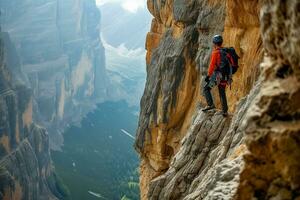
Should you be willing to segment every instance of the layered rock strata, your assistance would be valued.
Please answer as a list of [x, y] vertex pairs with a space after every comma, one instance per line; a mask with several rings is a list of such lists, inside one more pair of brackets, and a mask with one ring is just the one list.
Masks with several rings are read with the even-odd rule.
[[6, 200], [15, 199], [38, 200], [47, 199], [57, 199], [62, 197], [56, 184], [56, 178], [51, 163], [49, 143], [49, 139], [46, 130], [36, 125], [32, 120], [33, 104], [32, 92], [23, 83], [27, 80], [24, 80], [25, 75], [22, 75], [19, 63], [20, 61], [16, 54], [16, 50], [12, 44], [10, 39], [7, 33], [1, 33], [0, 46], [0, 199]]
[[46, 126], [51, 136], [51, 141], [52, 147], [59, 147], [62, 143], [62, 138], [58, 135], [68, 123], [79, 121], [82, 116], [91, 108], [94, 103], [102, 101], [108, 97], [107, 90], [107, 79], [105, 67], [104, 49], [100, 37], [100, 13], [94, 1], [76, 0], [67, 0], [61, 1], [55, 0], [37, 1], [33, 0], [27, 1], [18, 1], [4, 0], [0, 2], [1, 12], [1, 23], [3, 30], [9, 33], [16, 48], [21, 60], [22, 70], [28, 78], [25, 84], [33, 89], [34, 96], [33, 100], [34, 116], [35, 120]]
[[[280, 198], [297, 197], [299, 189], [298, 173], [299, 165], [298, 159], [299, 139], [298, 115], [299, 107], [296, 103], [299, 98], [298, 55], [299, 42], [296, 37], [297, 33], [298, 5], [297, 1], [284, 2], [280, 1], [178, 1], [174, 0], [160, 1], [148, 0], [148, 8], [154, 17], [151, 30], [148, 34], [146, 43], [147, 55], [147, 84], [141, 104], [141, 114], [137, 133], [136, 148], [141, 156], [141, 199], [223, 199]], [[239, 71], [234, 77], [234, 82], [227, 95], [233, 117], [226, 120], [214, 113], [205, 114], [199, 110], [204, 104], [202, 94], [203, 78], [206, 74], [211, 50], [211, 39], [214, 34], [223, 34], [226, 46], [234, 46], [241, 58]], [[263, 64], [259, 67], [263, 56], [262, 51], [266, 52]], [[288, 158], [289, 162], [283, 163], [283, 157]]]

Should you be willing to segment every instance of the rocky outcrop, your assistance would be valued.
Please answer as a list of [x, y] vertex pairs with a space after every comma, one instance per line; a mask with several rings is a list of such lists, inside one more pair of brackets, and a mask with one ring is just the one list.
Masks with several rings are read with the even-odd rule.
[[29, 200], [52, 199], [57, 199], [62, 197], [59, 190], [56, 186], [55, 175], [52, 168], [50, 156], [49, 140], [46, 130], [33, 123], [32, 118], [33, 99], [31, 90], [22, 83], [26, 82], [20, 68], [20, 60], [16, 55], [16, 50], [12, 44], [10, 39], [7, 33], [1, 33], [0, 56], [0, 146], [0, 199], [6, 200], [13, 199], [25, 199]]
[[1, 22], [3, 30], [9, 33], [16, 47], [17, 53], [20, 57], [22, 70], [28, 78], [26, 85], [32, 88], [34, 94], [33, 99], [34, 119], [47, 127], [50, 133], [52, 147], [59, 147], [62, 143], [62, 138], [59, 133], [67, 123], [75, 122], [79, 120], [94, 104], [108, 98], [107, 87], [108, 82], [105, 67], [104, 49], [100, 37], [100, 13], [94, 1], [76, 0], [66, 0], [62, 1], [56, 0], [37, 1], [33, 0], [17, 2], [18, 1], [4, 0], [0, 2], [1, 12]]
[[263, 70], [261, 78], [263, 83], [262, 88], [259, 92], [245, 122], [246, 144], [250, 152], [244, 156], [245, 166], [240, 175], [240, 182], [237, 195], [238, 199], [249, 199], [253, 198], [262, 199], [300, 199], [300, 134], [300, 108], [299, 104], [300, 96], [300, 56], [299, 52], [300, 46], [299, 32], [300, 14], [299, 10], [300, 2], [296, 0], [292, 1], [285, 1], [273, 0], [265, 2], [261, 12], [261, 28], [264, 47], [266, 53], [264, 61], [262, 64]]
[[248, 97], [242, 99], [233, 118], [231, 117], [225, 118], [220, 115], [213, 112], [205, 113], [198, 109], [195, 114], [195, 118], [190, 128], [181, 143], [181, 147], [173, 159], [167, 172], [151, 181], [148, 195], [149, 199], [184, 199], [188, 200], [197, 199], [233, 199], [236, 192], [239, 179], [239, 173], [242, 166], [242, 154], [246, 149], [243, 137], [243, 128], [242, 124], [251, 105], [260, 88], [258, 84]]
[[[299, 97], [298, 57], [297, 50], [300, 46], [297, 37], [298, 1], [285, 2], [277, 1], [178, 1], [174, 0], [160, 1], [148, 0], [148, 8], [154, 17], [151, 30], [148, 34], [146, 43], [147, 55], [147, 82], [141, 105], [141, 114], [137, 133], [136, 148], [141, 156], [141, 199], [249, 199], [253, 198], [262, 199], [268, 198], [289, 199], [297, 197], [299, 189], [299, 164], [298, 159], [299, 139], [297, 133], [299, 133], [298, 121], [299, 107], [296, 102]], [[235, 75], [232, 90], [228, 90], [228, 99], [233, 116], [226, 120], [216, 113], [204, 113], [199, 110], [204, 104], [202, 94], [203, 78], [206, 74], [211, 48], [211, 39], [213, 34], [223, 33], [226, 46], [234, 46], [241, 58], [239, 72]], [[262, 60], [264, 50], [267, 54], [260, 68]], [[259, 16], [261, 9], [263, 14], [261, 20]], [[288, 158], [288, 162], [283, 162], [282, 158]]]

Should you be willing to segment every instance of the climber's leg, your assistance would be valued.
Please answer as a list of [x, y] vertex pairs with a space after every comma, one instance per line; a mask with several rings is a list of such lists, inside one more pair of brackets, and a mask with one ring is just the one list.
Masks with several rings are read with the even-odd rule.
[[210, 84], [206, 84], [204, 88], [204, 95], [206, 99], [208, 106], [201, 111], [207, 111], [215, 108], [214, 101], [213, 103], [213, 98], [211, 93], [211, 89], [213, 89], [208, 85]]
[[222, 107], [224, 117], [226, 115], [227, 117], [228, 108], [226, 94], [226, 86], [220, 85], [218, 86], [220, 99]]

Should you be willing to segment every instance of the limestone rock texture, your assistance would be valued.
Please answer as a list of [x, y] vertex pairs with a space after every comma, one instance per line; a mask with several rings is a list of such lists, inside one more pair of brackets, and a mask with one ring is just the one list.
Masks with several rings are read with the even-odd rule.
[[34, 119], [46, 127], [50, 134], [50, 138], [51, 146], [56, 150], [63, 142], [62, 137], [60, 133], [67, 124], [80, 121], [81, 117], [87, 113], [96, 102], [101, 102], [108, 98], [107, 87], [108, 89], [108, 80], [105, 67], [105, 57], [104, 48], [100, 36], [100, 12], [94, 0], [47, 0], [43, 1], [29, 0], [24, 1], [8, 0], [1, 0], [0, 4], [1, 12], [1, 16], [0, 20], [3, 32], [8, 32], [16, 48], [17, 54], [20, 58], [21, 69], [28, 78], [23, 82], [33, 90], [33, 99]]
[[[206, 0], [147, 0], [148, 8], [153, 16], [152, 25], [146, 41], [147, 82], [141, 104], [141, 110], [135, 146], [141, 157], [140, 176], [141, 199], [299, 199], [299, 168], [299, 146], [299, 100], [299, 58], [299, 1], [259, 0], [230, 0], [226, 1]], [[203, 113], [200, 108], [205, 106], [202, 90], [212, 48], [211, 41], [214, 34], [222, 34], [224, 38], [224, 46], [234, 46], [241, 58], [239, 71], [234, 75], [232, 88], [226, 90], [231, 114], [227, 119], [214, 112]], [[215, 100], [219, 108], [218, 95], [214, 90]]]
[[58, 199], [62, 197], [56, 184], [56, 177], [51, 163], [49, 143], [49, 138], [45, 129], [37, 125], [33, 121], [33, 100], [32, 91], [23, 84], [25, 76], [21, 73], [19, 57], [16, 56], [16, 49], [13, 45], [7, 33], [1, 33], [0, 46], [0, 199], [7, 200], [16, 200], [20, 199], [29, 200], [41, 200]]

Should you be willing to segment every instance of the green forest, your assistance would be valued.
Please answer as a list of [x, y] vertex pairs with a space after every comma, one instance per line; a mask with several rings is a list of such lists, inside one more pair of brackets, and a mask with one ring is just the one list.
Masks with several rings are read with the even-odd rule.
[[61, 188], [64, 188], [66, 196], [66, 200], [95, 200], [99, 199], [120, 200], [135, 200], [139, 199], [138, 173], [138, 157], [133, 147], [134, 139], [127, 134], [134, 136], [138, 118], [137, 113], [137, 108], [129, 107], [125, 101], [118, 102], [108, 102], [99, 104], [96, 110], [88, 114], [82, 121], [80, 127], [75, 126], [71, 126], [64, 132], [64, 145], [61, 151], [53, 151], [52, 156], [57, 173], [60, 179]]

